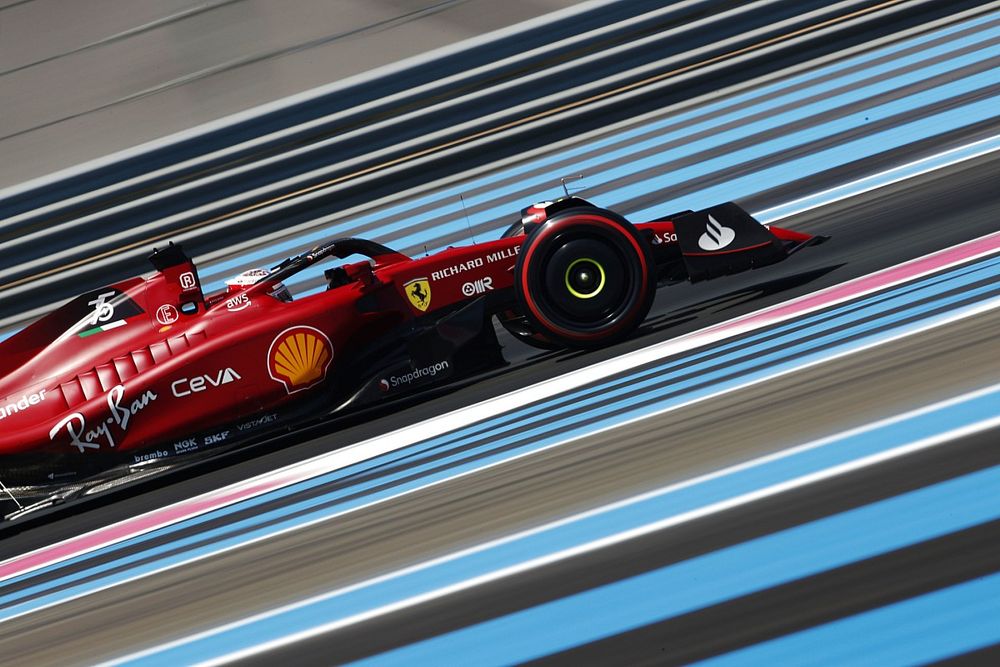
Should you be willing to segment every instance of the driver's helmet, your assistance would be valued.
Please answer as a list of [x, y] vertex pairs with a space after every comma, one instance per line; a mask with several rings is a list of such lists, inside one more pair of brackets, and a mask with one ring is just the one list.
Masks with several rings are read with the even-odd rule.
[[[248, 287], [255, 284], [270, 275], [270, 271], [265, 268], [255, 268], [246, 271], [226, 281], [227, 293], [231, 293], [243, 291]], [[286, 302], [292, 302], [292, 295], [286, 286], [282, 282], [277, 282], [269, 294], [281, 301]]]

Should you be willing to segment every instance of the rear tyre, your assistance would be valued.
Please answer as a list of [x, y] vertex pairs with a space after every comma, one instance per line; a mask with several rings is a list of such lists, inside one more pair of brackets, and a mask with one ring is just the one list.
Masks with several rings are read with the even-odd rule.
[[592, 348], [604, 346], [627, 337], [638, 327], [650, 309], [655, 292], [651, 251], [647, 242], [626, 219], [610, 211], [593, 208], [575, 208], [560, 212], [531, 232], [521, 249], [515, 269], [515, 290], [520, 310], [533, 330], [549, 341], [563, 347]]

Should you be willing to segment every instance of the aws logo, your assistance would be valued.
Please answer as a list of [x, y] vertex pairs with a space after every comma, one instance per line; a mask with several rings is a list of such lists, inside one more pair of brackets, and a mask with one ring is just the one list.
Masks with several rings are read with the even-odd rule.
[[333, 347], [328, 337], [317, 329], [307, 326], [295, 326], [282, 332], [272, 341], [268, 354], [268, 369], [270, 377], [284, 386], [288, 394], [311, 388], [324, 380], [333, 356]]

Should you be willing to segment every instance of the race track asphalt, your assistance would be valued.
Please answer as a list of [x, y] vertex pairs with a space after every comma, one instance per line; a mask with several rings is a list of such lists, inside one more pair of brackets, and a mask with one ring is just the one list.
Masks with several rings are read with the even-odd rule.
[[[250, 546], [0, 624], [0, 650], [5, 664], [66, 664], [96, 661], [174, 638], [591, 507], [984, 386], [1000, 378], [1000, 356], [995, 335], [1000, 319], [996, 311], [830, 362], [477, 473]], [[630, 341], [599, 353], [530, 356], [526, 350], [511, 350], [515, 364], [463, 390], [320, 438], [4, 539], [7, 556], [267, 470], [607, 358], [998, 230], [1000, 158], [978, 159], [783, 220], [781, 225], [833, 237], [827, 244], [804, 251], [782, 264], [724, 280], [661, 289], [647, 325]], [[579, 589], [796, 524], [999, 462], [994, 433], [958, 442], [944, 450], [801, 490], [793, 498], [782, 497], [650, 536], [552, 568], [406, 610], [264, 655], [260, 663], [327, 664], [368, 654]], [[859, 572], [839, 571], [710, 609], [583, 648], [592, 653], [556, 655], [554, 659], [577, 663], [589, 656], [624, 662], [683, 662], [751, 642], [851, 609], [863, 609], [941, 584], [942, 577], [968, 577], [996, 563], [997, 526], [988, 524], [884, 561], [866, 561]], [[880, 576], [904, 563], [913, 568], [910, 576], [897, 579]], [[699, 635], [707, 627], [738, 627], [739, 631]], [[663, 653], [664, 637], [686, 639], [670, 643], [672, 653]], [[953, 572], [932, 564], [954, 561]]]
[[151, 141], [261, 105], [428, 52], [572, 5], [572, 0], [506, 0], [502, 7], [487, 0], [339, 0], [336, 4], [319, 0], [292, 0], [277, 4], [261, 0], [170, 0], [100, 0], [88, 3], [67, 3], [60, 0], [31, 0], [0, 5], [3, 42], [0, 51], [0, 98], [6, 100], [0, 122], [0, 189], [11, 186]]

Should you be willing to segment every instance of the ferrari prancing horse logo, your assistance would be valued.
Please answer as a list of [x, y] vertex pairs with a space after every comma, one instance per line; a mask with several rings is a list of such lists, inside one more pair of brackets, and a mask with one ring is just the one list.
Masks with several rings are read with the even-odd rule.
[[431, 302], [431, 290], [429, 282], [426, 277], [412, 279], [404, 284], [404, 289], [412, 305], [422, 312], [427, 310]]

